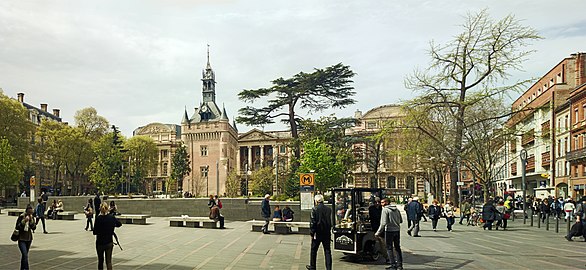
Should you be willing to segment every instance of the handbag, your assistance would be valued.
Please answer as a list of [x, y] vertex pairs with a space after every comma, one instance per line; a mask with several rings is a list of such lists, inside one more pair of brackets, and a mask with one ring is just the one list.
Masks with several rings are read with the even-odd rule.
[[19, 230], [15, 229], [12, 234], [10, 239], [13, 241], [18, 241], [19, 239]]
[[505, 219], [509, 219], [510, 218], [510, 214], [509, 213], [505, 213], [503, 217]]

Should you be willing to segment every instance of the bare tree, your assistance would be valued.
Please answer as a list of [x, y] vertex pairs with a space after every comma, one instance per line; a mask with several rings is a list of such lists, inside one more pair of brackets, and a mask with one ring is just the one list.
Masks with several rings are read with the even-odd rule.
[[[512, 15], [507, 16], [500, 20], [493, 20], [485, 9], [479, 13], [467, 15], [462, 26], [463, 31], [452, 40], [443, 45], [438, 45], [432, 42], [429, 53], [432, 61], [426, 70], [416, 70], [406, 79], [405, 83], [408, 88], [421, 92], [420, 101], [431, 106], [429, 113], [440, 111], [447, 111], [452, 119], [450, 123], [454, 124], [450, 142], [446, 147], [451, 155], [449, 162], [450, 178], [450, 190], [457, 190], [458, 174], [458, 166], [463, 146], [465, 127], [465, 114], [470, 107], [486, 98], [495, 97], [502, 97], [513, 91], [519, 90], [529, 81], [519, 81], [508, 84], [502, 84], [509, 79], [511, 70], [521, 70], [521, 65], [532, 51], [527, 49], [527, 45], [532, 41], [540, 38], [534, 29], [523, 25]], [[456, 201], [458, 195], [454, 192], [450, 192], [451, 201]]]

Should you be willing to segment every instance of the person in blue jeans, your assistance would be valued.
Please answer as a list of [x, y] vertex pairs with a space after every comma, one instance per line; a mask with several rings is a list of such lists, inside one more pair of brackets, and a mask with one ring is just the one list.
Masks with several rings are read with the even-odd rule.
[[21, 261], [20, 270], [29, 269], [28, 256], [29, 251], [32, 243], [33, 237], [32, 233], [36, 228], [36, 224], [35, 219], [33, 215], [33, 210], [31, 205], [27, 205], [25, 212], [20, 215], [17, 220], [16, 224], [15, 229], [19, 231], [18, 246], [21, 253]]

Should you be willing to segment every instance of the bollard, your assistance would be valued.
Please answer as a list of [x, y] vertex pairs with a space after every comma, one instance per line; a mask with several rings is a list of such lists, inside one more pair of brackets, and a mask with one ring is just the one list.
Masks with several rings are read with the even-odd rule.
[[569, 235], [571, 226], [571, 217], [567, 219], [567, 231], [566, 235]]
[[549, 231], [549, 225], [550, 221], [549, 223], [550, 214], [548, 212], [546, 215], [546, 230]]
[[512, 217], [512, 221], [514, 222], [515, 218], [514, 206], [513, 209], [511, 213]]
[[559, 233], [559, 220], [561, 219], [557, 218], [556, 217], [555, 232], [558, 233]]
[[534, 225], [534, 223], [533, 210], [531, 211], [530, 220], [530, 226], [533, 227]]
[[540, 228], [541, 226], [541, 212], [538, 212], [538, 217], [537, 215], [538, 219], [537, 228]]

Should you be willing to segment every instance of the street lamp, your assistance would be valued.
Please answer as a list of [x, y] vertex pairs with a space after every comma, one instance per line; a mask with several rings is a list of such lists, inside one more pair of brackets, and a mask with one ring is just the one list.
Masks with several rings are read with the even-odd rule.
[[523, 223], [526, 224], [527, 215], [526, 208], [527, 201], [526, 194], [526, 169], [527, 159], [528, 155], [526, 150], [522, 149], [520, 152], [520, 157], [522, 165], [522, 183], [523, 203]]

